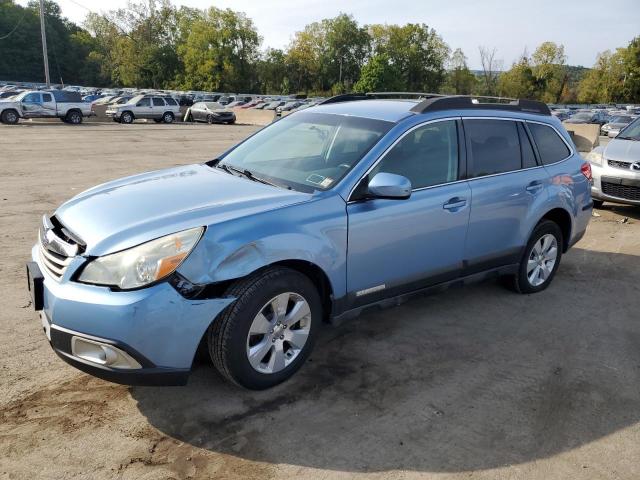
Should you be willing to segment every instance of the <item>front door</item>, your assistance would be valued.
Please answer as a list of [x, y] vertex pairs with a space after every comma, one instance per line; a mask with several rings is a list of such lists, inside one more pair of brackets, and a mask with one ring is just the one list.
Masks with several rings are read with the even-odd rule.
[[[351, 307], [371, 303], [380, 299], [456, 278], [461, 270], [470, 209], [470, 187], [466, 181], [459, 181], [461, 166], [458, 144], [459, 121], [448, 120], [427, 123], [414, 128], [408, 132], [389, 150], [355, 190], [347, 207], [348, 223], [347, 285]], [[410, 199], [366, 199], [366, 184], [380, 171], [406, 176], [411, 181], [413, 190]]]

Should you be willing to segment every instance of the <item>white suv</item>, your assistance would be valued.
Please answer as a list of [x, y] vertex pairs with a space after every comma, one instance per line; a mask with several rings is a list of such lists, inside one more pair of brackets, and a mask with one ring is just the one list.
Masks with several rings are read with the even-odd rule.
[[134, 97], [127, 103], [120, 105], [113, 105], [104, 113], [108, 116], [112, 117], [114, 121], [127, 124], [131, 123], [136, 119], [152, 119], [157, 123], [172, 123], [177, 117], [181, 117], [180, 107], [177, 101], [171, 97], [167, 97], [147, 95], [139, 95]]

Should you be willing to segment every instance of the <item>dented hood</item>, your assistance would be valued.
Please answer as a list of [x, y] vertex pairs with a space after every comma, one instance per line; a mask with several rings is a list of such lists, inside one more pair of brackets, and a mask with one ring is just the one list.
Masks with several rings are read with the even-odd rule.
[[232, 175], [218, 169], [199, 164], [178, 167], [129, 177], [100, 185], [83, 192], [59, 207], [55, 214], [65, 227], [72, 231], [86, 243], [86, 255], [102, 255], [122, 250], [164, 235], [199, 226], [209, 226], [242, 216], [246, 216], [308, 200], [311, 195], [270, 186]]

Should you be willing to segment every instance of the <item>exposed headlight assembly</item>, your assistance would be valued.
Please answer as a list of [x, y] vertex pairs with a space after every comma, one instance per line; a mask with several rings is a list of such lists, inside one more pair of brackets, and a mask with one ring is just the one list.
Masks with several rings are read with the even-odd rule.
[[603, 153], [600, 151], [592, 151], [587, 154], [586, 159], [586, 160], [595, 165], [603, 166]]
[[191, 252], [201, 237], [204, 230], [202, 226], [162, 237], [123, 251], [99, 257], [87, 264], [78, 280], [84, 283], [116, 287], [123, 290], [139, 288], [153, 283], [166, 277], [175, 271]]

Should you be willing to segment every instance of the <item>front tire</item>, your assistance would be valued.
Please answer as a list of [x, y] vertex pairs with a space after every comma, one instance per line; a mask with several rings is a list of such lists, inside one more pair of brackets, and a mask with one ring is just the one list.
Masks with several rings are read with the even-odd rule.
[[540, 292], [548, 287], [552, 281], [560, 264], [562, 253], [563, 237], [561, 229], [555, 222], [548, 220], [542, 220], [535, 228], [525, 249], [517, 274], [507, 278], [507, 283], [510, 288], [519, 293], [527, 294]]
[[296, 271], [281, 267], [273, 267], [258, 273], [236, 283], [224, 295], [237, 298], [210, 326], [207, 337], [210, 355], [217, 370], [228, 380], [246, 388], [258, 390], [272, 387], [290, 378], [303, 364], [312, 350], [316, 333], [322, 319], [322, 304], [317, 289], [308, 277]]
[[129, 124], [133, 123], [134, 119], [134, 117], [132, 113], [127, 111], [122, 113], [120, 119], [120, 123]]
[[19, 115], [18, 114], [15, 110], [11, 109], [2, 112], [0, 119], [2, 123], [9, 124], [13, 125], [18, 123], [19, 119]]

